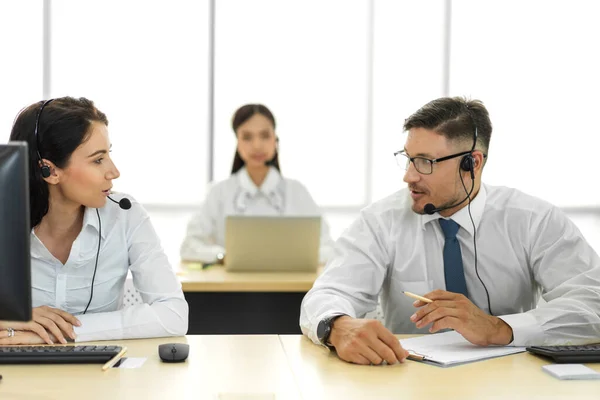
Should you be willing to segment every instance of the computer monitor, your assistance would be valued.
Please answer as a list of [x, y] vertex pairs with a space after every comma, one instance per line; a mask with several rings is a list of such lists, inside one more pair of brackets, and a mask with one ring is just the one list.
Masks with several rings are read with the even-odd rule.
[[0, 320], [13, 321], [31, 321], [32, 306], [31, 289], [30, 232], [30, 218], [28, 150], [26, 142], [12, 142], [5, 145], [0, 145]]

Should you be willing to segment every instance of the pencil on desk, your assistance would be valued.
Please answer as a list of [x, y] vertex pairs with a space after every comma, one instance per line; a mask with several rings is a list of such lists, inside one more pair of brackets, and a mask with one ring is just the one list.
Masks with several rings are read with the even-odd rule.
[[402, 292], [409, 297], [422, 301], [426, 303], [430, 303], [434, 301], [433, 300], [420, 296], [410, 292], [404, 291]]
[[406, 350], [410, 353], [409, 354], [407, 358], [416, 361], [423, 361], [425, 360], [425, 356], [415, 353], [409, 350]]
[[119, 361], [127, 351], [127, 347], [123, 347], [121, 351], [110, 360], [106, 363], [103, 365], [102, 370], [105, 371], [115, 365], [117, 361]]

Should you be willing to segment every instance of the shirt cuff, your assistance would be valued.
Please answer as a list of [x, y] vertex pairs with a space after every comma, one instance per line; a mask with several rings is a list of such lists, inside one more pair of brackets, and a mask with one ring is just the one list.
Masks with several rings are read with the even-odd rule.
[[508, 345], [520, 347], [518, 346], [544, 345], [544, 334], [542, 328], [537, 322], [534, 316], [528, 313], [521, 313], [517, 314], [512, 314], [498, 317], [510, 326], [513, 332], [513, 341]]
[[108, 313], [103, 313], [79, 315], [77, 317], [81, 323], [80, 327], [74, 326], [74, 330], [76, 337], [75, 342], [81, 342], [101, 340], [117, 340], [123, 337], [123, 324], [121, 316], [119, 312], [110, 312]]

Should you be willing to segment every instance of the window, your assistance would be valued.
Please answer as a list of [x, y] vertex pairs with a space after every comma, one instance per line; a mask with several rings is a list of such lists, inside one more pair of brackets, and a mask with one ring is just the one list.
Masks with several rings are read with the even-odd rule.
[[600, 137], [597, 132], [598, 96], [600, 89], [600, 59], [596, 50], [600, 33], [597, 17], [600, 13], [600, 3], [589, 1], [570, 2], [562, 1], [504, 1], [484, 2], [467, 0], [453, 3], [451, 82], [451, 95], [465, 94], [483, 100], [489, 110], [494, 128], [491, 141], [489, 158], [484, 177], [488, 183], [515, 187], [560, 206], [596, 206], [600, 200], [600, 192], [596, 177], [598, 171], [597, 154]]
[[393, 155], [394, 151], [402, 149], [406, 138], [403, 132], [404, 119], [430, 100], [443, 96], [444, 50], [444, 1], [410, 2], [391, 0], [376, 1], [374, 6], [375, 14], [373, 88], [373, 147], [371, 189], [375, 201], [407, 186], [403, 181], [404, 169], [397, 166]]
[[276, 119], [282, 172], [285, 176], [297, 179], [307, 186], [319, 205], [358, 206], [365, 203], [366, 170], [367, 92], [367, 41], [368, 1], [320, 0], [287, 1], [269, 0], [216, 1], [215, 41], [216, 51], [215, 84], [215, 179], [220, 180], [229, 176], [236, 144], [235, 136], [231, 129], [231, 118], [237, 107], [247, 103], [262, 103], [271, 109]]
[[33, 0], [29, 1], [0, 1], [0, 56], [2, 60], [0, 66], [0, 143], [6, 143], [9, 139], [14, 119], [22, 108], [42, 99], [42, 86], [43, 70], [42, 57], [43, 31], [42, 0]]
[[[20, 108], [43, 98], [45, 87], [52, 98], [65, 95], [89, 97], [108, 115], [114, 158], [122, 174], [114, 188], [128, 193], [155, 211], [190, 212], [204, 197], [209, 171], [209, 151], [214, 152], [214, 181], [228, 178], [237, 140], [230, 128], [232, 113], [242, 104], [259, 102], [268, 106], [276, 116], [283, 175], [300, 180], [324, 209], [336, 237], [364, 205], [405, 187], [402, 171], [391, 154], [402, 147], [406, 137], [402, 132], [403, 120], [427, 102], [448, 92], [482, 99], [490, 111], [494, 130], [484, 180], [490, 184], [511, 186], [577, 212], [597, 213], [600, 191], [595, 183], [595, 151], [600, 142], [595, 119], [600, 87], [600, 58], [596, 56], [600, 3], [592, 1], [537, 0], [408, 2], [393, 0], [216, 0], [214, 104], [209, 105], [209, 1], [183, 0], [129, 0], [47, 1], [51, 6], [48, 46], [49, 74], [44, 82], [44, 47], [43, 0], [0, 1], [0, 141], [7, 141], [13, 121]], [[208, 112], [214, 112], [214, 144], [209, 150]], [[583, 228], [587, 234], [596, 230], [596, 219]], [[446, 24], [446, 6], [451, 5], [449, 31]]]
[[114, 158], [122, 177], [115, 182], [115, 189], [129, 193], [141, 202], [169, 204], [198, 204], [203, 197], [207, 181], [208, 73], [208, 2], [188, 0], [150, 1], [127, 1], [111, 0], [93, 1], [64, 0], [52, 2], [52, 96], [83, 96], [92, 99], [108, 117]]

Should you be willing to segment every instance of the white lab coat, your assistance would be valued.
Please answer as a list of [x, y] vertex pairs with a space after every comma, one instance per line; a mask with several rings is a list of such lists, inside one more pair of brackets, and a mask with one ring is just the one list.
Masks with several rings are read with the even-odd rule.
[[[185, 260], [205, 262], [214, 262], [218, 253], [224, 252], [225, 232], [225, 220], [227, 216], [234, 215], [267, 216], [322, 216], [320, 209], [304, 186], [296, 180], [283, 178], [275, 167], [271, 167], [262, 185], [258, 188], [249, 177], [247, 170], [243, 168], [229, 178], [214, 185], [210, 190], [199, 212], [193, 216], [188, 225], [186, 236], [181, 247], [181, 258]], [[322, 218], [320, 245], [320, 262], [325, 263], [333, 253], [333, 244], [326, 221]]]

